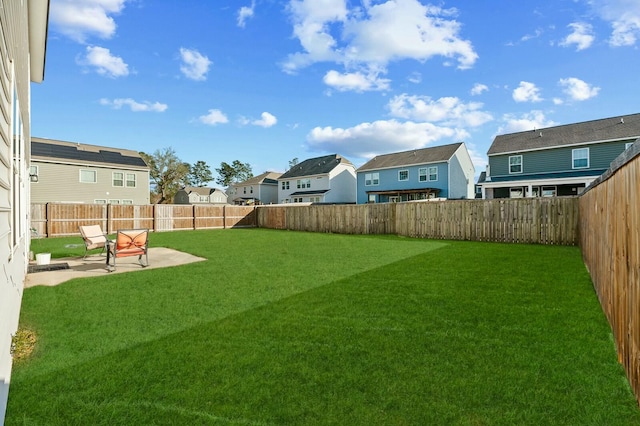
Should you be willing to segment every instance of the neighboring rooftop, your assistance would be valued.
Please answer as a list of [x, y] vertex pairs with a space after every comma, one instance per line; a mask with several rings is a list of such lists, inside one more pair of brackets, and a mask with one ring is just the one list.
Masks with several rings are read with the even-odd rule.
[[260, 175], [259, 175], [238, 183], [232, 184], [235, 186], [252, 185], [256, 185], [264, 183], [277, 184], [277, 180], [281, 175], [281, 173], [275, 172], [266, 172]]
[[131, 150], [121, 149], [63, 141], [32, 137], [31, 142], [31, 157], [35, 159], [62, 159], [79, 163], [117, 165], [143, 168], [147, 169], [148, 167], [138, 152]]
[[319, 175], [328, 173], [340, 164], [352, 164], [349, 160], [337, 154], [333, 154], [324, 156], [308, 159], [294, 166], [288, 171], [281, 175], [278, 179], [292, 178], [306, 176]]
[[496, 136], [489, 150], [488, 155], [500, 154], [550, 148], [568, 145], [576, 145], [586, 143], [633, 139], [640, 137], [640, 113], [636, 114], [624, 115], [608, 118], [577, 123], [531, 130], [527, 131]]
[[187, 194], [191, 193], [195, 193], [202, 196], [208, 196], [213, 193], [217, 191], [223, 192], [224, 193], [225, 192], [218, 188], [204, 187], [200, 187], [188, 186], [181, 189], [187, 193]]
[[394, 153], [379, 155], [373, 158], [359, 168], [358, 171], [372, 170], [406, 166], [426, 164], [447, 161], [453, 156], [456, 151], [464, 142], [457, 143]]

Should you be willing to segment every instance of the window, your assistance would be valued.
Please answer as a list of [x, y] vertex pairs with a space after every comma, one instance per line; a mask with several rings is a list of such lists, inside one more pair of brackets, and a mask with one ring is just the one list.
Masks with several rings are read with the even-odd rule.
[[250, 193], [253, 194], [253, 186], [251, 186], [250, 189]]
[[376, 203], [376, 195], [374, 194], [369, 194], [368, 198], [368, 202], [371, 203]]
[[299, 179], [301, 180], [297, 180], [297, 188], [300, 189], [306, 188], [310, 188], [311, 184], [311, 180], [309, 179]]
[[96, 183], [97, 181], [97, 175], [96, 171], [90, 170], [80, 170], [80, 182], [85, 183]]
[[522, 173], [522, 159], [523, 161], [522, 155], [518, 155], [514, 156], [510, 156], [509, 159], [509, 172], [510, 174], [517, 173]]
[[137, 187], [136, 186], [136, 177], [135, 173], [127, 173], [126, 176], [126, 187], [133, 188]]
[[123, 199], [122, 202], [123, 205], [133, 205], [133, 200], [129, 200]]
[[247, 192], [247, 188], [245, 187], [243, 187], [243, 194], [246, 194]]
[[123, 187], [124, 185], [124, 173], [120, 172], [113, 172], [113, 181], [112, 185], [115, 187]]
[[425, 168], [420, 168], [419, 171], [419, 182], [426, 182], [428, 178], [427, 177], [427, 169]]
[[482, 192], [482, 187], [478, 186], [476, 188], [476, 192], [477, 194], [481, 194]]
[[379, 173], [375, 172], [377, 173], [369, 173], [365, 174], [365, 186], [375, 186], [379, 185]]
[[401, 181], [407, 181], [409, 178], [409, 171], [407, 170], [400, 170], [398, 173], [398, 180]]
[[120, 200], [118, 199], [110, 199], [109, 202], [109, 204], [114, 204], [118, 205], [120, 204]]
[[94, 202], [96, 204], [106, 204], [107, 202], [107, 200], [105, 199], [95, 199]]
[[290, 182], [288, 181], [283, 181], [281, 187], [282, 190], [289, 190], [290, 188]]
[[39, 167], [36, 165], [31, 165], [29, 169], [29, 173], [30, 181], [33, 183], [37, 183], [39, 179]]
[[437, 181], [438, 179], [438, 171], [437, 167], [429, 167], [428, 170], [428, 180], [431, 181]]
[[309, 200], [312, 203], [319, 203], [320, 201], [320, 197], [318, 196], [314, 197], [310, 197]]
[[293, 200], [294, 203], [301, 203], [303, 202], [303, 198], [301, 197], [294, 197]]
[[589, 148], [580, 148], [578, 149], [573, 149], [572, 153], [573, 169], [581, 168], [589, 168]]
[[542, 197], [551, 197], [556, 196], [556, 187], [554, 186], [543, 186], [542, 189]]
[[625, 143], [625, 150], [630, 148], [634, 143], [635, 142], [627, 142], [629, 143]]
[[523, 196], [524, 192], [522, 187], [512, 187], [514, 188], [510, 188], [510, 198], [523, 198]]

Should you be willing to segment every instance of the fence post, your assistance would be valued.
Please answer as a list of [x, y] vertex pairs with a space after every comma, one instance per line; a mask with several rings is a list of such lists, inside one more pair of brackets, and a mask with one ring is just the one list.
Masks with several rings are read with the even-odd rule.
[[157, 214], [156, 210], [157, 204], [153, 204], [152, 212], [153, 230], [156, 231], [157, 231]]
[[51, 208], [52, 210], [51, 203], [47, 203], [46, 205], [45, 224], [45, 228], [46, 236], [48, 239], [51, 235], [52, 229], [52, 222], [51, 217], [52, 215]]

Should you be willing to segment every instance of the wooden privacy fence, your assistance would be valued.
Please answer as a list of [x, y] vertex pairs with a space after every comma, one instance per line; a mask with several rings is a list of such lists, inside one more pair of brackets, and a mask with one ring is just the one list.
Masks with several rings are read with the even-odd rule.
[[98, 204], [71, 204], [49, 203], [47, 204], [31, 204], [30, 219], [31, 226], [40, 237], [53, 237], [79, 234], [79, 226], [95, 224], [99, 224], [105, 232], [112, 233], [120, 229], [129, 229], [146, 228], [156, 231], [164, 231], [242, 227], [255, 227], [255, 208], [246, 206], [184, 205], [130, 205]]
[[604, 312], [611, 326], [616, 344], [619, 360], [624, 367], [637, 399], [640, 404], [640, 193], [640, 142], [631, 147], [613, 165], [608, 172], [590, 186], [580, 198], [581, 245], [584, 262], [589, 271]]
[[351, 234], [395, 234], [404, 236], [424, 238], [543, 244], [578, 245], [578, 197], [553, 197], [544, 198], [438, 201], [356, 205], [262, 206], [257, 207], [257, 226], [267, 228]]

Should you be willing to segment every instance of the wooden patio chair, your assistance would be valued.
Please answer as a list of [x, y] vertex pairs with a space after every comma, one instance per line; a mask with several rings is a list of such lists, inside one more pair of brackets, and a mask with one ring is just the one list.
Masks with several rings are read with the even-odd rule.
[[88, 255], [90, 250], [94, 250], [100, 248], [103, 250], [99, 253], [99, 255], [105, 252], [107, 244], [108, 239], [106, 234], [101, 229], [100, 225], [90, 225], [86, 226], [79, 226], [80, 233], [83, 239], [85, 246], [85, 253], [82, 259], [86, 259], [87, 255]]
[[[134, 229], [132, 230], [118, 230], [115, 241], [110, 241], [107, 245], [107, 270], [112, 273], [116, 268], [116, 259], [121, 257], [138, 256], [138, 261], [143, 268], [149, 265], [148, 256], [148, 229]], [[144, 263], [142, 259], [143, 255], [145, 258]]]

